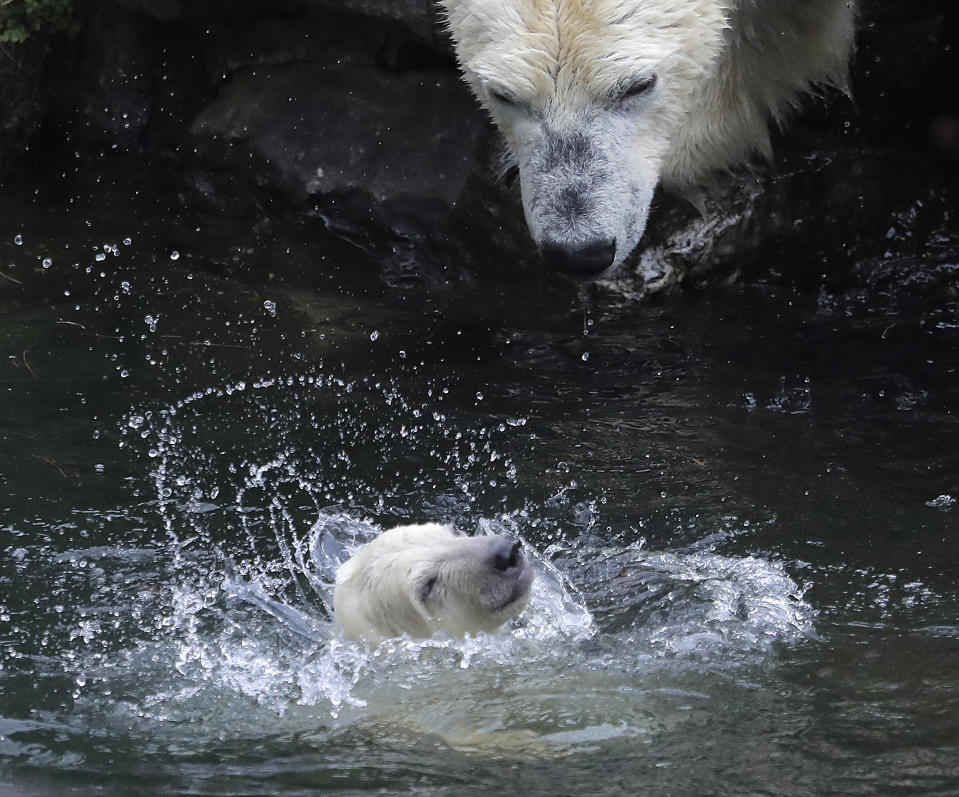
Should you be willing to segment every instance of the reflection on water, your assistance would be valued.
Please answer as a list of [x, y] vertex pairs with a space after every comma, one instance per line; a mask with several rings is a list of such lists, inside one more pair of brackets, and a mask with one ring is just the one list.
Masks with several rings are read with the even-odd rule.
[[[540, 292], [499, 286], [429, 301], [370, 291], [342, 251], [337, 289], [293, 263], [316, 242], [293, 225], [288, 240], [260, 247], [255, 232], [220, 228], [201, 236], [154, 217], [141, 226], [106, 196], [104, 208], [56, 218], [24, 209], [16, 234], [1, 241], [0, 324], [5, 367], [0, 380], [0, 784], [28, 794], [118, 794], [149, 787], [159, 794], [307, 794], [320, 792], [618, 794], [950, 794], [957, 783], [959, 598], [955, 537], [959, 373], [956, 302], [951, 297], [803, 295], [769, 289], [687, 295], [651, 306], [599, 292], [584, 311], [574, 290], [549, 284]], [[530, 609], [500, 634], [467, 639], [393, 640], [371, 651], [343, 642], [331, 621], [329, 591], [335, 566], [382, 527], [423, 520], [449, 521], [472, 533], [508, 532], [524, 539], [538, 573]]]

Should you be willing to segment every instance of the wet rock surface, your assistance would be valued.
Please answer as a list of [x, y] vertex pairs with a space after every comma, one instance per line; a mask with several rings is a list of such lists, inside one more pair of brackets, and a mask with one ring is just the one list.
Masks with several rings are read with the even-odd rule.
[[252, 161], [258, 180], [295, 200], [345, 194], [363, 194], [379, 206], [417, 204], [427, 216], [432, 205], [448, 209], [461, 193], [471, 166], [471, 155], [486, 120], [463, 93], [454, 75], [409, 73], [386, 80], [380, 71], [360, 66], [336, 67], [299, 63], [240, 71], [197, 117], [190, 128], [202, 160], [212, 168], [243, 168]]
[[[255, 220], [291, 214], [362, 249], [387, 286], [430, 293], [505, 279], [536, 284], [547, 277], [526, 231], [516, 186], [503, 179], [498, 136], [461, 81], [436, 7], [427, 0], [303, 0], [184, 3], [180, 0], [119, 0], [85, 6], [77, 45], [64, 51], [65, 69], [50, 79], [48, 112], [33, 148], [46, 164], [73, 152], [94, 171], [118, 151], [164, 167], [158, 186], [183, 205]], [[841, 96], [811, 107], [778, 139], [775, 162], [723, 179], [702, 202], [703, 216], [682, 199], [660, 196], [645, 246], [614, 280], [618, 289], [635, 295], [688, 283], [757, 280], [809, 286], [873, 283], [871, 274], [939, 269], [959, 259], [959, 58], [957, 12], [948, 2], [925, 1], [905, 7], [893, 2], [865, 3], [853, 80], [855, 105]]]

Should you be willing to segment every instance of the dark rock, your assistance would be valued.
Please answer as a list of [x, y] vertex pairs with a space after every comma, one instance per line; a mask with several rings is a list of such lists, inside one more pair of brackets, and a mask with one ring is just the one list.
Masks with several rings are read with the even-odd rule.
[[87, 79], [82, 81], [78, 104], [86, 135], [113, 147], [129, 150], [135, 150], [141, 142], [152, 115], [157, 96], [146, 24], [141, 17], [118, 8], [112, 8], [110, 18], [110, 35], [94, 38], [85, 51], [81, 71]]
[[236, 72], [253, 67], [304, 62], [329, 65], [373, 67], [377, 65], [377, 54], [388, 45], [390, 33], [383, 25], [373, 24], [362, 30], [355, 26], [344, 24], [340, 18], [302, 18], [292, 19], [272, 17], [263, 19], [222, 22], [211, 26], [203, 41], [204, 78], [214, 87], [230, 79]]
[[304, 7], [311, 10], [319, 9], [328, 12], [338, 12], [347, 11], [377, 19], [387, 19], [401, 24], [425, 41], [445, 44], [448, 40], [441, 31], [441, 23], [436, 5], [433, 0], [303, 0]]
[[47, 46], [32, 47], [20, 45], [0, 50], [0, 105], [3, 109], [0, 119], [0, 172], [24, 151], [39, 121], [37, 112], [44, 87], [44, 66], [48, 53]]
[[453, 71], [453, 63], [450, 58], [414, 42], [389, 21], [375, 18], [360, 19], [339, 13], [324, 12], [292, 17], [275, 17], [222, 21], [206, 26], [200, 44], [205, 81], [214, 87], [231, 78], [233, 73], [246, 68], [265, 65], [282, 65], [300, 62], [344, 67], [352, 65], [382, 68], [386, 75], [408, 71]]
[[296, 14], [302, 7], [304, 3], [294, 0], [112, 0], [116, 5], [129, 12], [165, 22], [184, 19], [215, 20], [229, 20], [243, 18], [265, 17], [286, 14]]
[[651, 219], [645, 247], [617, 279], [619, 289], [652, 292], [691, 282], [725, 282], [739, 279], [771, 281], [808, 288], [861, 283], [866, 272], [861, 264], [887, 260], [906, 263], [939, 262], [950, 250], [959, 260], [959, 226], [954, 208], [959, 207], [959, 188], [925, 154], [913, 152], [844, 149], [828, 152], [786, 154], [760, 174], [729, 177], [715, 193], [704, 199], [702, 213], [678, 199], [663, 196]]
[[114, 0], [117, 6], [128, 12], [164, 22], [191, 19], [219, 22], [284, 17], [292, 19], [305, 17], [326, 18], [341, 16], [345, 13], [400, 25], [425, 42], [443, 43], [447, 41], [436, 5], [430, 0], [201, 0], [194, 2], [186, 0]]
[[184, 3], [179, 0], [116, 0], [117, 5], [126, 11], [164, 21], [178, 19], [182, 16]]
[[878, 2], [867, 5], [861, 25], [853, 71], [852, 90], [857, 106], [864, 111], [856, 119], [856, 128], [873, 140], [901, 144], [904, 140], [921, 143], [926, 133], [925, 127], [931, 109], [947, 91], [948, 71], [942, 71], [949, 54], [945, 16], [931, 2], [906, 3]]
[[298, 199], [336, 195], [362, 195], [378, 205], [395, 205], [409, 211], [411, 204], [430, 213], [434, 208], [448, 210], [458, 198], [471, 167], [473, 151], [486, 121], [455, 74], [413, 73], [389, 77], [377, 69], [296, 63], [241, 72], [222, 88], [219, 97], [198, 116], [191, 127], [198, 147], [210, 164], [243, 170], [253, 161], [264, 184]]

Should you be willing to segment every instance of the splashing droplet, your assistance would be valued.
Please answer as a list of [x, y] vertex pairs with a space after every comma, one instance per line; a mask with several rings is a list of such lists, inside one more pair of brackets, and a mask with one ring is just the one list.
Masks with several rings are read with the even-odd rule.
[[582, 333], [584, 337], [589, 335], [590, 327], [594, 324], [589, 315], [590, 310], [589, 303], [589, 292], [587, 284], [578, 286], [578, 294], [583, 315], [583, 322]]

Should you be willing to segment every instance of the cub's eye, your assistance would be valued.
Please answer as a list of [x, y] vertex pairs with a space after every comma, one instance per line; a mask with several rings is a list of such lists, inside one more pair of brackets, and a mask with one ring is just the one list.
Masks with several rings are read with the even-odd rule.
[[623, 101], [646, 94], [656, 85], [657, 79], [656, 75], [648, 75], [637, 79], [626, 85], [617, 97], [617, 100]]
[[513, 105], [517, 104], [518, 100], [516, 96], [507, 90], [499, 87], [490, 87], [489, 92], [492, 98], [497, 101], [506, 105]]
[[432, 594], [437, 584], [437, 577], [433, 576], [421, 584], [418, 589], [418, 596], [422, 602], [428, 601]]

